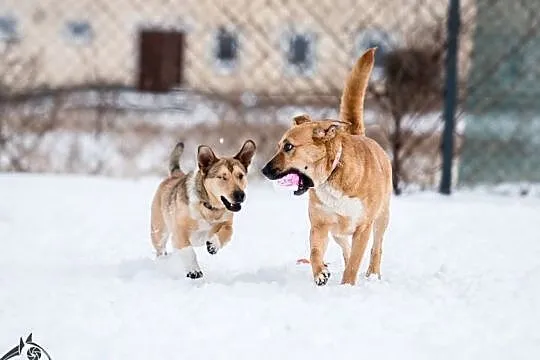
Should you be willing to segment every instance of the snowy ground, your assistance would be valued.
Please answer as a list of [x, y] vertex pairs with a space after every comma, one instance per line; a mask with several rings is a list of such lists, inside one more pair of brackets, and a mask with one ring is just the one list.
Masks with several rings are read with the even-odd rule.
[[333, 242], [327, 256], [333, 275], [328, 286], [319, 289], [313, 285], [308, 265], [295, 265], [295, 260], [308, 254], [306, 198], [296, 198], [274, 190], [269, 184], [251, 184], [247, 204], [237, 217], [234, 240], [213, 258], [200, 249], [199, 258], [206, 277], [201, 281], [193, 281], [176, 274], [170, 260], [155, 262], [148, 238], [149, 203], [158, 179], [134, 181], [62, 176], [0, 175], [0, 356], [18, 343], [18, 339], [33, 331], [34, 341], [44, 347], [54, 359], [360, 359], [537, 359], [540, 355], [540, 244], [539, 229], [540, 199], [497, 196], [465, 192], [446, 199], [434, 194], [407, 195], [394, 201], [390, 228], [384, 245], [383, 281], [361, 279], [356, 287], [338, 286], [342, 270], [341, 255]]

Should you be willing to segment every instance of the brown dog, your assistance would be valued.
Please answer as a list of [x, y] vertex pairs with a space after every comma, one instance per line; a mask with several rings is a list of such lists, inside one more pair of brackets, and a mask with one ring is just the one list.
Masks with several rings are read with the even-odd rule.
[[208, 253], [214, 254], [229, 242], [232, 236], [233, 212], [241, 211], [241, 204], [245, 199], [245, 190], [247, 186], [247, 171], [256, 149], [255, 143], [249, 139], [233, 158], [218, 158], [210, 147], [202, 145], [198, 149], [198, 170], [186, 174], [180, 169], [179, 160], [184, 148], [183, 143], [178, 143], [171, 154], [169, 164], [169, 177], [161, 182], [152, 202], [151, 213], [151, 240], [158, 256], [164, 255], [168, 237], [172, 234], [172, 244], [182, 260], [188, 277], [193, 279], [202, 277], [203, 273], [200, 269], [193, 246], [206, 246]]
[[[294, 195], [300, 195], [309, 190], [310, 245], [311, 249], [310, 257], [314, 279], [317, 285], [323, 285], [327, 283], [330, 274], [323, 261], [327, 246], [329, 232], [342, 249], [345, 265], [342, 283], [355, 285], [358, 270], [372, 230], [374, 235], [374, 241], [371, 253], [371, 261], [366, 275], [376, 274], [380, 277], [380, 270], [383, 236], [388, 224], [392, 172], [390, 160], [384, 150], [373, 140], [365, 136], [363, 117], [363, 104], [368, 82], [373, 66], [375, 49], [369, 49], [360, 57], [349, 76], [341, 100], [340, 121], [331, 120], [313, 121], [305, 115], [295, 117], [291, 128], [285, 133], [280, 142], [278, 151], [262, 170], [263, 174], [272, 181], [293, 173], [299, 175], [299, 183]], [[352, 251], [349, 246], [348, 237], [352, 234]]]

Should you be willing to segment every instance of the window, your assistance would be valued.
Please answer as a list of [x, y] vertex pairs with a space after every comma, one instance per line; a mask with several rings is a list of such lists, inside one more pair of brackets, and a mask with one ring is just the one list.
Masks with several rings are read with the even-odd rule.
[[314, 59], [315, 49], [315, 35], [308, 33], [302, 33], [304, 34], [295, 33], [288, 37], [285, 50], [286, 52], [287, 70], [290, 74], [303, 75], [308, 75], [313, 72], [315, 63]]
[[83, 44], [87, 44], [91, 42], [93, 38], [93, 30], [89, 22], [85, 21], [70, 21], [66, 23], [65, 31], [65, 35], [68, 41], [73, 43], [82, 45]]
[[16, 41], [19, 37], [17, 26], [17, 20], [12, 16], [0, 16], [0, 41]]
[[373, 72], [374, 81], [380, 79], [383, 75], [386, 55], [394, 49], [396, 45], [394, 39], [387, 33], [382, 30], [373, 28], [369, 28], [360, 31], [357, 37], [355, 47], [355, 55], [354, 62], [366, 49], [373, 47], [377, 47], [377, 50], [375, 54], [375, 62]]
[[220, 27], [215, 36], [215, 41], [213, 49], [213, 57], [217, 68], [223, 72], [230, 72], [236, 68], [238, 60], [238, 36], [234, 31], [228, 30], [223, 27]]

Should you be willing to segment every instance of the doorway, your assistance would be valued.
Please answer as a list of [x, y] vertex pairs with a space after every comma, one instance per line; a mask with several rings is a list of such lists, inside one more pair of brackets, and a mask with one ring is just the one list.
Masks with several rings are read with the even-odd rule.
[[138, 88], [140, 91], [155, 92], [166, 92], [176, 87], [180, 86], [183, 82], [185, 39], [184, 32], [170, 31], [142, 30], [139, 35], [139, 71]]

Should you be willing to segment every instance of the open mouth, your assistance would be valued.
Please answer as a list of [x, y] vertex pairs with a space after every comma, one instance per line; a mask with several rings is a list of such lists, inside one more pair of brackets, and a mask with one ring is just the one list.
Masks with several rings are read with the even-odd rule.
[[298, 196], [303, 194], [308, 191], [308, 189], [314, 186], [314, 184], [311, 178], [298, 170], [293, 168], [284, 172], [276, 177], [276, 179], [282, 179], [286, 177], [290, 177], [293, 178], [292, 182], [297, 185], [297, 189], [293, 193]]
[[234, 212], [237, 212], [241, 210], [241, 204], [239, 203], [232, 203], [227, 200], [224, 196], [221, 196], [221, 200], [227, 210]]

